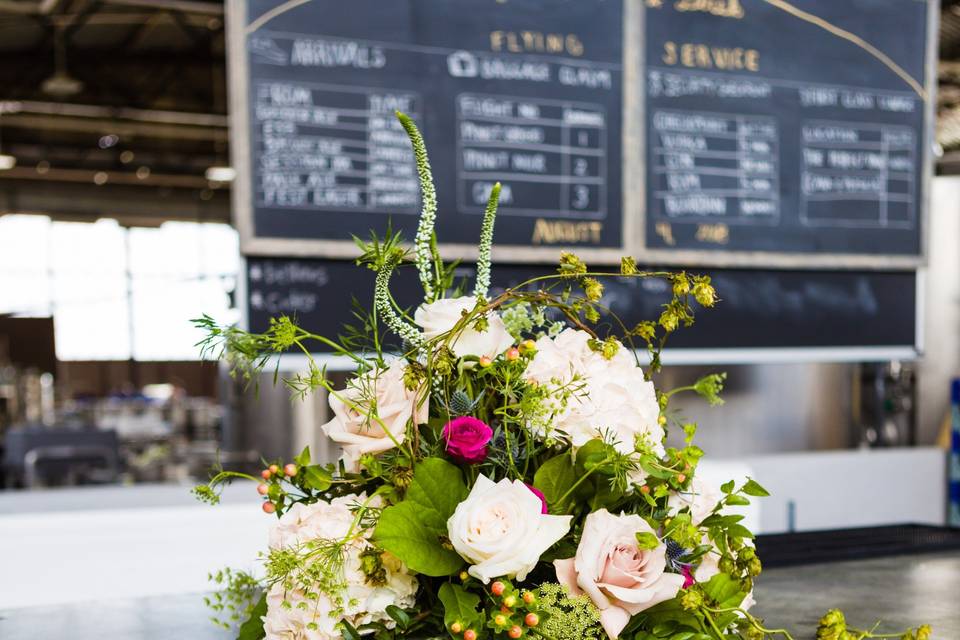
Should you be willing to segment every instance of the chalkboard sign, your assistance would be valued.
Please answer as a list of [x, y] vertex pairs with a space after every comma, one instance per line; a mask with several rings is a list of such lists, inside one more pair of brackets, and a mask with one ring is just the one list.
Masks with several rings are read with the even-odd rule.
[[915, 257], [922, 253], [923, 214], [930, 163], [930, 88], [933, 81], [931, 25], [940, 3], [914, 0], [646, 0], [643, 20], [644, 102], [645, 247], [682, 261], [698, 260], [691, 252], [805, 254], [802, 264], [824, 264], [822, 258], [873, 255]]
[[[703, 271], [712, 277], [722, 301], [713, 309], [699, 313], [695, 327], [679, 331], [671, 338], [669, 362], [723, 361], [732, 357], [739, 361], [756, 361], [767, 357], [814, 360], [879, 360], [914, 356], [917, 342], [916, 277], [912, 272], [870, 271], [814, 271], [728, 269]], [[353, 322], [348, 296], [352, 294], [365, 309], [372, 305], [373, 273], [348, 261], [277, 258], [247, 258], [247, 324], [253, 332], [266, 330], [270, 318], [281, 314], [294, 315], [303, 326], [316, 333], [335, 337], [343, 324]], [[670, 294], [663, 282], [655, 280], [609, 279], [602, 302], [629, 326], [643, 319], [655, 319]], [[392, 291], [400, 306], [413, 308], [423, 299], [415, 271], [407, 267], [394, 275]], [[546, 270], [542, 267], [512, 264], [493, 267], [493, 289], [514, 286]], [[472, 277], [472, 268], [466, 265], [460, 272], [464, 278]]]
[[621, 161], [623, 7], [621, 0], [363, 0], [293, 3], [280, 0], [236, 0], [230, 3], [232, 110], [235, 125], [234, 156], [240, 176], [236, 186], [237, 221], [245, 253], [353, 255], [351, 236], [384, 231], [389, 223], [411, 240], [421, 210], [418, 183], [408, 139], [393, 114], [397, 109], [411, 115], [422, 129], [430, 154], [439, 193], [438, 237], [444, 245], [459, 245], [466, 254], [475, 251], [484, 207], [494, 182], [502, 182], [497, 230], [498, 246], [547, 247], [568, 246], [613, 250], [623, 248]]

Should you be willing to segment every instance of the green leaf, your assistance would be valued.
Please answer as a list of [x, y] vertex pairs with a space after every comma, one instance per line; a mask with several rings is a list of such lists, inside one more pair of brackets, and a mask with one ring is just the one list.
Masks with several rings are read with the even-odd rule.
[[741, 490], [748, 495], [759, 497], [766, 497], [770, 495], [767, 490], [753, 479], [748, 478], [748, 480], [742, 488]]
[[655, 534], [648, 532], [638, 532], [635, 534], [638, 544], [638, 548], [642, 550], [648, 550], [653, 549], [659, 546], [660, 542], [659, 538]]
[[576, 459], [576, 465], [578, 474], [582, 474], [592, 470], [613, 455], [615, 451], [611, 446], [598, 438], [590, 440], [577, 450]]
[[310, 464], [311, 457], [309, 445], [303, 449], [301, 453], [294, 458], [294, 461], [297, 466], [302, 468]]
[[241, 625], [237, 640], [262, 640], [265, 636], [264, 624], [261, 618], [267, 614], [266, 592], [260, 598], [251, 613], [249, 618]]
[[408, 614], [397, 606], [395, 605], [389, 605], [385, 608], [385, 612], [396, 622], [399, 629], [406, 630], [410, 623], [410, 618]]
[[306, 466], [303, 471], [304, 475], [304, 485], [308, 488], [321, 492], [329, 489], [332, 483], [332, 475], [327, 469], [320, 465]]
[[479, 596], [466, 591], [462, 586], [450, 583], [445, 583], [439, 589], [438, 596], [444, 607], [444, 624], [449, 633], [450, 626], [455, 622], [459, 622], [465, 629], [473, 629], [480, 636], [483, 630], [483, 619], [477, 608], [480, 603]]
[[463, 560], [449, 545], [447, 538], [447, 521], [457, 506], [466, 496], [468, 492], [459, 469], [446, 461], [436, 458], [427, 458], [417, 465], [404, 501], [383, 509], [372, 539], [382, 548], [396, 556], [411, 569], [425, 575], [437, 577], [450, 575], [458, 571], [463, 564]]
[[562, 454], [546, 461], [536, 472], [534, 478], [534, 487], [543, 493], [551, 514], [567, 514], [572, 512], [575, 502], [573, 494], [563, 498], [578, 480], [576, 470], [568, 455]]
[[722, 484], [720, 488], [723, 493], [727, 494], [731, 493], [734, 487], [735, 483], [733, 480], [731, 480]]
[[468, 491], [458, 467], [440, 458], [426, 458], [416, 466], [413, 478], [407, 492], [404, 502], [412, 502], [420, 506], [423, 511], [421, 515], [424, 523], [436, 528], [441, 528], [446, 534], [446, 523], [460, 502], [466, 498]]
[[732, 537], [749, 538], [754, 538], [754, 534], [744, 526], [739, 524], [733, 524], [726, 527], [727, 534]]
[[353, 625], [346, 620], [341, 619], [339, 623], [344, 640], [362, 640], [360, 633]]
[[701, 583], [702, 588], [707, 596], [716, 603], [719, 609], [732, 608], [739, 606], [746, 595], [741, 589], [739, 583], [725, 573], [720, 573], [713, 576], [707, 583]]
[[726, 504], [733, 506], [744, 506], [750, 504], [750, 500], [743, 496], [735, 494], [731, 494], [726, 497]]

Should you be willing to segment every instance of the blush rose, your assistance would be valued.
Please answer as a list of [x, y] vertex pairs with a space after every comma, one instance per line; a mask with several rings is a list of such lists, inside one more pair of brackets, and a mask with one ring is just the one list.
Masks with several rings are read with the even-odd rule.
[[636, 533], [654, 533], [653, 529], [637, 514], [615, 516], [602, 509], [587, 515], [581, 539], [575, 558], [554, 560], [558, 581], [568, 588], [572, 595], [587, 594], [600, 611], [600, 622], [610, 638], [615, 640], [633, 615], [675, 597], [685, 582], [684, 576], [666, 572], [666, 546], [662, 543], [653, 549], [639, 549]]

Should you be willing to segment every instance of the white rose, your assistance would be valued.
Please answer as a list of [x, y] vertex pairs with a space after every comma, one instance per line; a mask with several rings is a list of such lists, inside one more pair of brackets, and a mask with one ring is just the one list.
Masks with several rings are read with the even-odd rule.
[[542, 501], [520, 480], [503, 479], [496, 483], [481, 474], [467, 498], [459, 504], [447, 523], [449, 537], [455, 551], [473, 565], [467, 570], [469, 574], [487, 584], [494, 577], [507, 576], [523, 580], [535, 566], [543, 553], [569, 531], [571, 517], [542, 514]]
[[[371, 547], [368, 538], [371, 530], [353, 527], [355, 517], [350, 507], [367, 502], [366, 496], [361, 494], [341, 497], [328, 502], [320, 502], [309, 505], [296, 504], [279, 519], [270, 532], [270, 548], [298, 550], [307, 543], [318, 540], [343, 541], [343, 590], [335, 594], [322, 592], [317, 585], [294, 585], [290, 588], [281, 581], [273, 585], [267, 595], [267, 614], [263, 618], [267, 640], [334, 640], [343, 637], [336, 624], [344, 619], [356, 626], [378, 621], [391, 628], [396, 624], [385, 611], [390, 604], [406, 609], [414, 605], [418, 585], [416, 580], [395, 557], [385, 553], [381, 556], [384, 571], [383, 582], [374, 585], [363, 571], [360, 554]], [[303, 587], [320, 594], [318, 598], [307, 598]], [[368, 506], [379, 507], [382, 503], [378, 497], [368, 502]], [[316, 561], [324, 562], [321, 554]]]
[[576, 557], [555, 561], [558, 581], [569, 589], [572, 595], [587, 594], [600, 611], [601, 624], [611, 639], [616, 639], [633, 615], [676, 596], [684, 582], [684, 576], [666, 572], [666, 547], [663, 543], [651, 550], [639, 549], [636, 534], [642, 532], [656, 535], [648, 523], [636, 514], [616, 516], [603, 509], [587, 515]]
[[[610, 360], [589, 348], [590, 335], [584, 331], [568, 328], [554, 338], [542, 337], [537, 342], [537, 352], [524, 373], [527, 381], [557, 389], [565, 388], [566, 402], [553, 399], [548, 406], [552, 413], [548, 421], [550, 428], [561, 431], [575, 449], [610, 432], [614, 436], [616, 450], [626, 454], [633, 453], [638, 437], [647, 441], [656, 455], [663, 455], [663, 430], [659, 423], [659, 406], [653, 384], [645, 379], [643, 372], [627, 349], [622, 346]], [[530, 426], [538, 435], [547, 435], [543, 426], [534, 424]]]
[[[493, 358], [512, 346], [513, 340], [499, 314], [493, 312], [486, 315], [488, 325], [483, 332], [478, 331], [471, 325], [466, 326], [451, 344], [451, 349], [457, 357], [472, 356]], [[470, 296], [454, 298], [444, 298], [428, 304], [421, 305], [416, 311], [414, 317], [415, 323], [422, 328], [424, 337], [429, 340], [449, 332], [461, 319], [464, 313], [472, 311], [477, 306], [477, 298]]]
[[692, 524], [698, 525], [710, 515], [719, 503], [722, 496], [719, 490], [714, 486], [694, 475], [688, 488], [671, 494], [668, 499], [668, 508], [674, 512], [679, 512], [686, 508], [690, 511]]
[[412, 391], [406, 388], [403, 378], [406, 363], [398, 359], [385, 369], [366, 373], [352, 380], [344, 390], [329, 396], [329, 404], [336, 417], [321, 427], [328, 436], [343, 447], [343, 462], [348, 471], [358, 472], [360, 456], [369, 453], [379, 453], [395, 447], [405, 439], [407, 424], [412, 418], [415, 424], [426, 423], [429, 413], [428, 397], [422, 388]]

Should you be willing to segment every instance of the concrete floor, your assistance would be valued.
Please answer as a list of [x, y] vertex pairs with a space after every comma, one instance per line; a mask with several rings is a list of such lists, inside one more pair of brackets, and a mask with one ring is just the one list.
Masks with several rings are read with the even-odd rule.
[[[960, 551], [951, 554], [908, 556], [767, 570], [758, 582], [755, 593], [758, 603], [753, 612], [767, 619], [768, 626], [790, 628], [797, 640], [814, 638], [818, 619], [829, 607], [844, 609], [850, 623], [859, 627], [870, 627], [878, 620], [884, 621], [881, 628], [892, 632], [923, 623], [932, 624], [934, 640], [960, 640]], [[200, 595], [177, 595], [5, 610], [0, 609], [0, 637], [4, 640], [228, 640], [236, 636], [212, 626]]]

